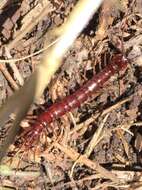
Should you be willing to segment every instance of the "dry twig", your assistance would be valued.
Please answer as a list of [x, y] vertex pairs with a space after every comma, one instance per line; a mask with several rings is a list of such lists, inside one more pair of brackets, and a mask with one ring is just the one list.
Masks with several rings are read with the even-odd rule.
[[1, 0], [0, 3], [0, 12], [1, 14], [2, 10], [9, 0]]
[[[38, 16], [32, 18], [34, 19], [29, 22], [30, 23], [25, 23], [21, 30], [19, 31], [15, 34], [15, 38], [7, 45], [7, 48], [10, 50], [16, 46], [20, 41], [27, 33], [31, 32], [31, 31], [39, 22], [40, 21], [51, 11], [49, 2], [46, 2], [48, 3], [44, 5], [43, 9], [39, 12], [38, 11], [38, 15], [36, 14]], [[34, 14], [34, 10], [33, 13], [31, 14]], [[35, 11], [37, 11], [36, 9]], [[33, 21], [34, 20], [34, 23]]]
[[10, 84], [11, 86], [14, 90], [18, 90], [20, 88], [18, 86], [9, 73], [6, 68], [4, 64], [0, 64], [0, 70], [3, 74], [7, 80]]
[[110, 114], [107, 114], [100, 125], [97, 130], [94, 134], [90, 142], [85, 151], [85, 155], [88, 157], [89, 157], [95, 147], [100, 141], [101, 140], [102, 140], [103, 136], [102, 132], [103, 134], [103, 129], [109, 115]]
[[[15, 79], [17, 79], [20, 85], [22, 86], [24, 84], [24, 80], [19, 71], [17, 68], [17, 65], [16, 67], [15, 62], [11, 61], [9, 64], [13, 71]], [[8, 57], [8, 59], [12, 58], [12, 57], [9, 50], [7, 49], [9, 48], [5, 48], [5, 52], [7, 57]]]
[[59, 144], [60, 143], [55, 143], [54, 146], [58, 148], [62, 151], [69, 157], [74, 161], [76, 161], [77, 159], [78, 163], [83, 164], [84, 164], [94, 170], [95, 170], [101, 174], [101, 177], [112, 180], [113, 182], [117, 182], [118, 184], [119, 180], [115, 177], [117, 176], [114, 175], [110, 172], [105, 169], [99, 165], [99, 163], [92, 161], [85, 156], [83, 155], [81, 155], [71, 148], [66, 146], [65, 148], [64, 146]]
[[97, 119], [100, 115], [103, 116], [109, 113], [115, 109], [119, 108], [120, 106], [129, 101], [132, 99], [132, 96], [126, 98], [125, 99], [120, 101], [108, 108], [107, 108], [101, 112], [97, 113], [95, 113], [92, 117], [88, 119], [84, 122], [80, 124], [77, 125], [77, 127], [71, 130], [70, 133], [71, 134], [82, 129], [82, 128], [87, 126], [95, 120], [96, 120], [96, 117]]

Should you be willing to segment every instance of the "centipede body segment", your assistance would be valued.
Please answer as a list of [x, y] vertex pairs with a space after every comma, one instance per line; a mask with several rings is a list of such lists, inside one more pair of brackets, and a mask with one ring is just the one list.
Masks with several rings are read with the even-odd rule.
[[71, 95], [66, 97], [60, 102], [54, 104], [47, 110], [39, 115], [36, 121], [31, 127], [28, 133], [27, 132], [27, 137], [31, 139], [30, 140], [29, 143], [27, 140], [26, 146], [32, 146], [29, 144], [31, 144], [38, 139], [44, 127], [47, 127], [47, 124], [51, 123], [51, 122], [65, 114], [65, 113], [70, 111], [73, 109], [78, 107], [90, 97], [94, 91], [99, 89], [99, 88], [103, 87], [104, 83], [112, 76], [117, 72], [126, 68], [128, 63], [127, 59], [122, 55], [121, 54], [117, 54], [116, 56], [115, 54], [111, 60], [110, 64], [107, 65], [101, 72], [97, 74], [90, 80], [84, 85], [79, 89]]

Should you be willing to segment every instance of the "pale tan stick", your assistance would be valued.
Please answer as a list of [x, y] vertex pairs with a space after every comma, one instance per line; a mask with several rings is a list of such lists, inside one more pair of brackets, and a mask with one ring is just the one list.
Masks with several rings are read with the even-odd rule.
[[5, 65], [1, 64], [0, 65], [0, 70], [3, 74], [7, 80], [10, 84], [11, 86], [14, 90], [18, 90], [20, 88], [18, 86], [9, 73], [6, 68]]
[[[51, 77], [56, 71], [60, 65], [63, 54], [69, 48], [71, 44], [79, 34], [84, 27], [85, 27], [89, 20], [92, 16], [94, 12], [99, 6], [101, 2], [101, 0], [96, 3], [96, 1], [90, 0], [82, 0], [77, 3], [77, 4], [69, 18], [62, 28], [63, 33], [60, 39], [57, 43], [51, 50], [47, 52], [43, 60], [36, 70], [31, 76], [30, 78], [19, 92], [18, 92], [12, 97], [9, 100], [0, 112], [0, 123], [2, 126], [5, 120], [6, 120], [4, 116], [6, 112], [8, 116], [9, 114], [14, 107], [16, 109], [15, 105], [19, 105], [19, 108], [22, 102], [23, 94], [25, 93], [27, 97], [27, 98], [33, 95], [33, 100], [31, 103], [36, 99], [40, 97], [43, 91], [51, 79]], [[83, 22], [80, 23], [80, 18], [82, 20], [82, 18], [84, 18]], [[34, 92], [30, 91], [34, 88]], [[9, 108], [10, 111], [8, 111], [8, 106]], [[24, 109], [24, 105], [23, 108], [20, 109]], [[61, 49], [62, 46], [62, 51]]]
[[23, 171], [25, 172], [20, 171], [16, 171], [11, 169], [11, 168], [6, 165], [0, 165], [0, 176], [9, 176], [16, 177], [16, 176], [20, 178], [31, 178], [29, 179], [34, 178], [35, 178], [39, 176], [40, 176], [40, 172], [32, 172], [28, 171], [30, 172]]
[[[11, 113], [15, 112], [16, 116], [14, 123], [5, 140], [0, 148], [0, 160], [3, 160], [2, 159], [6, 153], [10, 144], [14, 141], [16, 135], [19, 129], [19, 124], [23, 118], [26, 114], [31, 104], [40, 97], [44, 90], [46, 88], [52, 77], [59, 67], [61, 63], [62, 57], [69, 48], [73, 42], [87, 24], [88, 22], [91, 18], [93, 14], [101, 4], [102, 0], [96, 0], [98, 1], [90, 0], [80, 0], [76, 5], [73, 10], [66, 22], [62, 27], [61, 29], [62, 33], [60, 40], [55, 44], [53, 48], [48, 51], [41, 62], [38, 66], [34, 73], [30, 76], [28, 81], [24, 84], [22, 88], [11, 97], [1, 109], [0, 112], [0, 126], [2, 127], [8, 118]], [[22, 102], [22, 106], [19, 106], [21, 103]]]
[[0, 12], [1, 14], [2, 10], [8, 1], [9, 0], [0, 0]]
[[[11, 68], [13, 71], [15, 79], [17, 79], [20, 85], [22, 86], [24, 84], [24, 80], [19, 71], [17, 67], [18, 66], [16, 66], [14, 61], [11, 61], [9, 64]], [[7, 58], [12, 58], [11, 54], [10, 53], [10, 52], [6, 46], [5, 51]]]

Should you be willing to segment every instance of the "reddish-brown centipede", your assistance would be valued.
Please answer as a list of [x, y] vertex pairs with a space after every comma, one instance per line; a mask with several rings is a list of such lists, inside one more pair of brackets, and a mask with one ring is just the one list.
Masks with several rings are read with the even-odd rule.
[[127, 67], [128, 62], [126, 58], [122, 55], [121, 54], [117, 54], [116, 56], [115, 54], [111, 60], [111, 63], [106, 66], [101, 72], [96, 75], [78, 90], [74, 93], [71, 95], [64, 98], [61, 102], [53, 104], [48, 110], [44, 112], [39, 115], [36, 121], [31, 127], [27, 133], [25, 138], [28, 141], [24, 143], [27, 148], [28, 148], [32, 147], [34, 142], [36, 141], [37, 142], [39, 138], [41, 133], [49, 123], [60, 117], [71, 110], [80, 106], [83, 102], [87, 100], [94, 90], [98, 90], [99, 88], [103, 86], [106, 81], [117, 72]]

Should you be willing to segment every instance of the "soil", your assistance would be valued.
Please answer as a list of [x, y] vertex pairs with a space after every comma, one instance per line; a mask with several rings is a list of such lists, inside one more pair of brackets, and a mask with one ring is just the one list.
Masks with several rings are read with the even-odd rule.
[[[142, 88], [141, 84], [142, 80], [142, 5], [141, 0], [129, 0], [120, 1], [116, 0], [109, 2], [105, 1], [101, 8], [96, 13], [69, 50], [64, 56], [62, 65], [55, 74], [51, 82], [40, 99], [31, 108], [27, 115], [20, 124], [21, 128], [9, 150], [3, 164], [0, 167], [0, 189], [18, 189], [22, 190], [55, 189], [66, 189], [98, 190], [102, 189], [107, 190], [124, 190], [122, 189], [138, 190], [142, 189], [142, 127]], [[48, 41], [48, 35], [51, 30], [62, 25], [66, 20], [71, 11], [76, 6], [77, 0], [52, 0], [46, 1], [32, 0], [24, 0], [20, 1], [7, 1], [1, 10], [0, 15], [0, 47], [1, 59], [20, 58], [34, 53], [42, 49], [45, 45], [45, 41]], [[66, 114], [52, 123], [47, 131], [42, 133], [36, 143], [29, 149], [23, 146], [30, 139], [24, 138], [27, 128], [33, 123], [40, 113], [45, 111], [54, 103], [60, 101], [65, 97], [73, 93], [95, 74], [101, 72], [101, 70], [109, 64], [111, 57], [118, 53], [124, 54], [129, 61], [128, 67], [123, 71], [119, 72], [110, 79], [100, 91], [94, 92], [92, 96], [78, 108]], [[2, 105], [15, 91], [21, 87], [35, 69], [43, 57], [43, 53], [13, 63], [16, 67], [20, 75], [20, 77], [9, 63], [1, 63], [0, 70], [0, 104]], [[20, 40], [14, 41], [22, 30], [30, 18], [37, 13], [34, 9], [39, 6], [38, 10], [42, 10], [47, 2], [50, 4], [48, 14], [41, 20], [29, 31]], [[12, 119], [0, 130], [1, 143], [4, 140], [8, 129], [11, 125]], [[89, 167], [90, 161], [100, 166], [109, 172], [108, 178], [103, 176], [98, 167]], [[116, 175], [116, 179], [121, 179], [121, 182], [117, 182], [111, 181], [111, 174]], [[80, 155], [84, 155], [83, 159], [78, 161]], [[5, 70], [7, 71], [11, 78], [7, 77]], [[4, 174], [2, 170], [7, 172], [9, 174]], [[7, 47], [9, 54], [5, 51]]]

